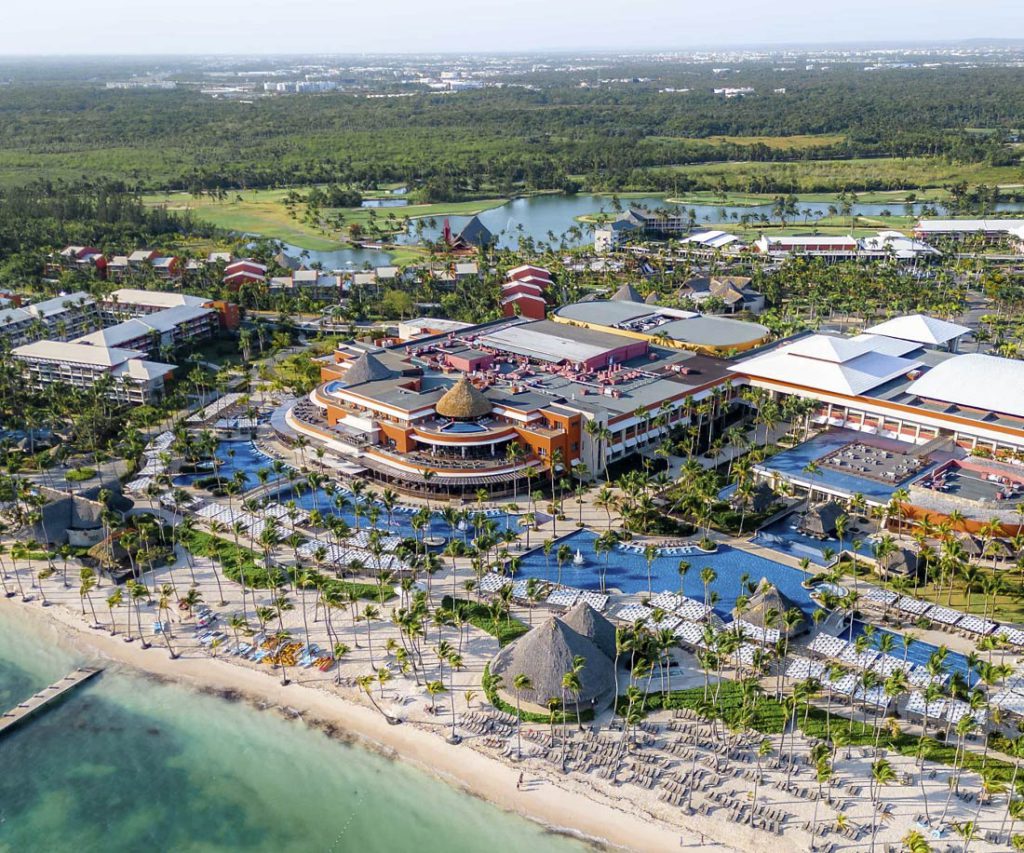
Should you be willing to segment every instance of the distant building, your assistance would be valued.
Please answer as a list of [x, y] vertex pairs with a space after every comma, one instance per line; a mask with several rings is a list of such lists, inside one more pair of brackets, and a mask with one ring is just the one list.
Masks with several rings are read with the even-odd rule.
[[936, 219], [932, 220], [922, 219], [915, 225], [914, 233], [916, 237], [926, 240], [937, 236], [962, 240], [972, 237], [979, 237], [990, 243], [1009, 238], [1018, 251], [1024, 251], [1024, 219]]
[[249, 258], [232, 261], [225, 267], [222, 281], [226, 287], [233, 291], [238, 291], [244, 284], [260, 284], [265, 283], [267, 276], [267, 269], [266, 265]]
[[751, 278], [740, 276], [718, 276], [716, 277], [699, 277], [688, 280], [680, 289], [678, 295], [695, 303], [703, 308], [703, 304], [712, 300], [718, 300], [723, 306], [720, 313], [737, 313], [745, 311], [754, 314], [760, 313], [765, 308], [765, 299], [763, 294], [753, 289], [750, 285]]

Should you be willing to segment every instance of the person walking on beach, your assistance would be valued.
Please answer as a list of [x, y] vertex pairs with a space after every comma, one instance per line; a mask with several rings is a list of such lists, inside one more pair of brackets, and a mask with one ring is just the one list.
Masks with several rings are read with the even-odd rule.
[[523, 772], [520, 772], [517, 782], [517, 790], [521, 790], [522, 785], [524, 780], [524, 776]]

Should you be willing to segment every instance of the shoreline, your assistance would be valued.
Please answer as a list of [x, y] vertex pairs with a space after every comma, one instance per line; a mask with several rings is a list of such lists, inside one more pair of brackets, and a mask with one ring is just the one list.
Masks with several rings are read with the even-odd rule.
[[58, 604], [46, 609], [23, 606], [19, 600], [0, 597], [0, 606], [15, 610], [39, 625], [58, 630], [62, 641], [80, 653], [114, 662], [151, 677], [231, 700], [243, 699], [256, 706], [275, 705], [285, 717], [296, 717], [331, 737], [372, 750], [389, 758], [403, 761], [454, 788], [539, 825], [552, 834], [564, 835], [600, 848], [646, 851], [692, 846], [714, 851], [739, 850], [708, 838], [702, 845], [698, 833], [662, 824], [634, 804], [628, 813], [596, 796], [592, 798], [550, 782], [547, 776], [529, 772], [527, 776], [542, 783], [525, 791], [517, 790], [518, 769], [489, 757], [467, 745], [453, 746], [433, 733], [410, 722], [391, 727], [376, 710], [295, 680], [288, 686], [281, 686], [276, 676], [219, 659], [184, 656], [172, 661], [160, 645], [144, 650], [137, 642], [129, 644], [103, 630], [90, 630], [81, 625], [77, 616]]

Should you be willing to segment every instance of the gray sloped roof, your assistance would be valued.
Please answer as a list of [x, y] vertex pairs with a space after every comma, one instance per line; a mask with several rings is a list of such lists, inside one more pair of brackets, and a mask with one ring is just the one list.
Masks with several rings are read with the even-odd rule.
[[385, 380], [394, 377], [395, 373], [388, 368], [378, 359], [370, 353], [365, 353], [352, 363], [344, 375], [344, 382], [350, 386], [368, 382]]
[[[562, 676], [572, 670], [575, 657], [580, 655], [586, 662], [580, 673], [582, 687], [577, 704], [585, 705], [609, 695], [614, 689], [613, 663], [591, 640], [577, 632], [556, 617], [549, 617], [526, 634], [500, 651], [491, 661], [490, 672], [503, 678], [502, 692], [508, 696], [514, 696], [513, 680], [520, 674], [528, 676], [533, 686], [521, 694], [522, 700], [534, 705], [545, 706], [550, 698], [562, 700]], [[574, 697], [566, 696], [566, 705], [571, 706], [576, 704]]]
[[614, 659], [616, 651], [616, 628], [609, 620], [599, 613], [585, 601], [581, 600], [562, 617], [563, 622], [578, 633], [589, 639], [609, 658]]
[[610, 300], [614, 301], [644, 303], [644, 299], [632, 285], [628, 284], [623, 284], [613, 295]]
[[461, 230], [457, 236], [457, 240], [479, 246], [486, 245], [493, 241], [493, 234], [483, 224], [477, 216], [473, 216]]

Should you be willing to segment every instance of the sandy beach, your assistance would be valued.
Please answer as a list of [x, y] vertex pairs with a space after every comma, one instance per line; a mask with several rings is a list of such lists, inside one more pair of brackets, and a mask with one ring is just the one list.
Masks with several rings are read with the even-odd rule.
[[529, 771], [527, 784], [517, 791], [518, 770], [465, 745], [451, 746], [441, 736], [410, 723], [392, 726], [376, 711], [321, 689], [295, 682], [283, 687], [277, 676], [218, 659], [186, 653], [172, 661], [160, 645], [144, 650], [138, 642], [125, 643], [122, 638], [84, 626], [78, 614], [60, 605], [43, 609], [36, 604], [0, 597], [0, 607], [13, 608], [58, 629], [63, 640], [90, 658], [99, 658], [203, 691], [231, 691], [254, 703], [277, 705], [286, 713], [298, 714], [310, 725], [330, 724], [370, 748], [408, 762], [458, 788], [558, 832], [569, 834], [601, 846], [641, 851], [661, 851], [678, 848], [714, 851], [798, 849], [781, 838], [771, 839], [736, 827], [744, 837], [742, 848], [715, 837], [718, 831], [708, 820], [702, 845], [701, 830], [689, 833], [661, 822], [635, 804], [628, 810], [594, 792], [592, 796], [556, 785]]

